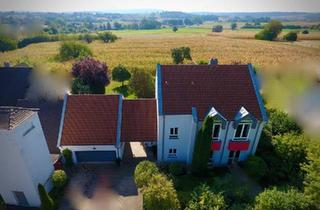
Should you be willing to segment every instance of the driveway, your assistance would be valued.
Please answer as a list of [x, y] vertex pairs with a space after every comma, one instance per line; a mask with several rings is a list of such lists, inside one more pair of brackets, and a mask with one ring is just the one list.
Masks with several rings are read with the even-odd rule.
[[[115, 163], [103, 164], [81, 164], [74, 166], [70, 172], [70, 182], [67, 187], [64, 197], [60, 204], [60, 210], [137, 210], [142, 210], [142, 196], [138, 191], [134, 182], [133, 175], [136, 164], [148, 157], [141, 157], [143, 152], [138, 150], [144, 147], [140, 147], [136, 144], [131, 145], [126, 143], [125, 156], [119, 168]], [[135, 154], [139, 154], [139, 157], [135, 157]]]

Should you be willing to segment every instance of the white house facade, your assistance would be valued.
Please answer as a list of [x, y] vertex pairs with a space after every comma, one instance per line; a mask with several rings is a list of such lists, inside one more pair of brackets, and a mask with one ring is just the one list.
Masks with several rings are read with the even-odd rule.
[[213, 64], [209, 65], [157, 65], [156, 84], [157, 114], [157, 133], [158, 137], [157, 158], [159, 162], [173, 162], [177, 161], [191, 164], [193, 156], [193, 150], [196, 139], [197, 133], [205, 117], [209, 116], [214, 118], [214, 122], [212, 130], [211, 149], [211, 155], [210, 160], [214, 166], [223, 166], [236, 161], [244, 161], [251, 155], [255, 154], [263, 127], [267, 121], [266, 111], [262, 102], [255, 76], [251, 65], [222, 65]]
[[40, 207], [40, 200], [38, 192], [38, 184], [44, 185], [47, 191], [51, 191], [51, 183], [50, 178], [54, 170], [46, 142], [37, 112], [29, 109], [14, 107], [0, 107], [0, 166], [1, 170], [0, 177], [0, 193], [6, 204], [25, 206]]

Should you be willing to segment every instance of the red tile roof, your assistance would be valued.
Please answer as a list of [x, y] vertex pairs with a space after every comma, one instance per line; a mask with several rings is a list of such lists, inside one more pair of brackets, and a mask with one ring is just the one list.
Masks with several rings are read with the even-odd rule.
[[122, 142], [141, 141], [157, 141], [157, 122], [156, 99], [139, 99], [137, 100], [123, 100], [122, 115], [122, 121], [121, 140]]
[[65, 113], [62, 133], [61, 138], [61, 145], [107, 145], [116, 144], [117, 128], [119, 104], [120, 95], [69, 95], [67, 98], [67, 103]]
[[258, 119], [261, 120], [262, 116], [258, 101], [249, 71], [248, 65], [161, 65], [161, 73], [162, 93], [163, 113], [168, 115], [179, 114], [191, 114], [192, 107], [196, 107], [199, 119], [203, 119], [209, 111], [211, 107], [213, 107], [228, 120], [233, 120], [236, 114], [242, 106], [250, 113]]

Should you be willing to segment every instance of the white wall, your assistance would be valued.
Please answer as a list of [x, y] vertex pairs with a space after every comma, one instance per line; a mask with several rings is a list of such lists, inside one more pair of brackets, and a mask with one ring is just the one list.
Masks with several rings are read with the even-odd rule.
[[[192, 159], [193, 150], [195, 137], [196, 125], [193, 120], [193, 115], [167, 115], [163, 116], [159, 116], [158, 127], [159, 125], [158, 134], [158, 162], [165, 161], [172, 162], [176, 161], [180, 161], [188, 163], [191, 163]], [[178, 133], [178, 139], [169, 139], [170, 132], [170, 128], [174, 128], [178, 127], [179, 132]], [[169, 157], [169, 149], [177, 149], [176, 157]]]
[[[38, 183], [45, 184], [50, 177], [53, 170], [53, 165], [52, 165], [44, 137], [37, 114], [35, 114], [13, 130], [0, 130], [0, 166], [1, 170], [0, 177], [0, 192], [6, 203], [16, 205], [17, 203], [12, 191], [20, 191], [24, 193], [30, 206], [40, 206], [40, 201], [37, 188]], [[34, 128], [30, 129], [33, 124]], [[25, 132], [29, 130], [27, 134]]]

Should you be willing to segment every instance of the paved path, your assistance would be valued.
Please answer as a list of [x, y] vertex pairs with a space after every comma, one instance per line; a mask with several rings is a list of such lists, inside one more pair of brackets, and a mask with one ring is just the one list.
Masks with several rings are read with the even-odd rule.
[[232, 175], [234, 176], [234, 180], [235, 180], [241, 185], [247, 186], [251, 197], [254, 197], [263, 191], [263, 190], [259, 184], [245, 173], [245, 171], [236, 164], [234, 164], [229, 167]]

